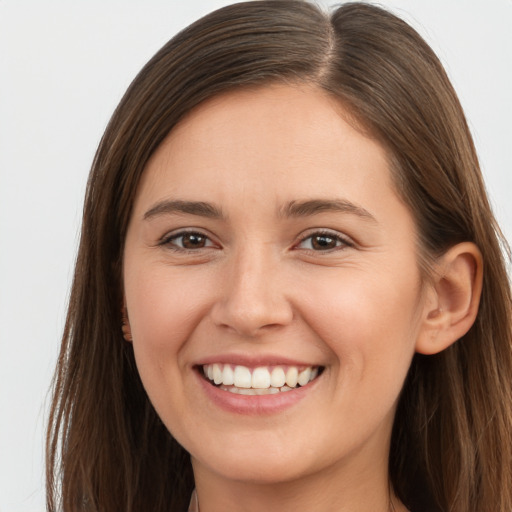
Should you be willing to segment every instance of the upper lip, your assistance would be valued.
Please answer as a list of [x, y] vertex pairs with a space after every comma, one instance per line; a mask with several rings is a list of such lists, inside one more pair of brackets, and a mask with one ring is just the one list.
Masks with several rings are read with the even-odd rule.
[[279, 355], [268, 354], [264, 355], [252, 355], [227, 353], [229, 354], [221, 354], [205, 357], [198, 361], [195, 365], [200, 366], [217, 363], [237, 365], [249, 367], [274, 366], [284, 365], [289, 366], [323, 366], [315, 362], [299, 360]]

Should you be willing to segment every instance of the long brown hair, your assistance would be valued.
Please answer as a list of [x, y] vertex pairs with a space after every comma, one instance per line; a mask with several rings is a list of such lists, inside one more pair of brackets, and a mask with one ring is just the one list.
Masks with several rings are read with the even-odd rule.
[[358, 3], [343, 4], [329, 16], [311, 4], [298, 0], [267, 0], [235, 4], [208, 15], [176, 35], [148, 63], [131, 84], [109, 123], [93, 163], [86, 194], [81, 238], [64, 334], [54, 384], [54, 395], [47, 438], [47, 509], [53, 511], [183, 511], [194, 485], [189, 458], [160, 421], [148, 399], [138, 375], [131, 345], [123, 341], [121, 326], [122, 285], [121, 270], [125, 235], [137, 186], [149, 157], [181, 118], [204, 100], [229, 89], [275, 82], [313, 84], [330, 92], [392, 154], [394, 179], [397, 190], [414, 215], [420, 236], [419, 250], [428, 273], [428, 262], [459, 241], [472, 241], [480, 247], [485, 265], [483, 291], [478, 317], [470, 332], [448, 349], [435, 356], [415, 356], [399, 402], [392, 436], [389, 466], [392, 488], [407, 506], [414, 508], [417, 481], [443, 512], [510, 512], [512, 508], [512, 347], [511, 294], [503, 254], [506, 245], [489, 206], [474, 147], [461, 106], [441, 64], [423, 39], [403, 21], [379, 7]]

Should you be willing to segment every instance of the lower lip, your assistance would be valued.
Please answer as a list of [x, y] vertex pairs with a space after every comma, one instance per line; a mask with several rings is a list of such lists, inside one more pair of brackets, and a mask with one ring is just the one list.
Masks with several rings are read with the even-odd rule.
[[228, 412], [247, 415], [267, 415], [279, 413], [291, 407], [307, 397], [316, 386], [317, 378], [306, 385], [295, 389], [274, 394], [262, 395], [242, 395], [223, 390], [211, 384], [196, 371], [201, 386], [209, 399], [216, 405]]

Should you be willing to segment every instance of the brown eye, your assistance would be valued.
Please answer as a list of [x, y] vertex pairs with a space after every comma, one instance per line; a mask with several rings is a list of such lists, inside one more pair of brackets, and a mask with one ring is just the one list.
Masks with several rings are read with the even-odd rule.
[[323, 233], [314, 233], [304, 238], [297, 246], [298, 249], [305, 249], [315, 251], [326, 251], [340, 249], [351, 246], [350, 242], [346, 240], [340, 235], [328, 233]]
[[164, 245], [168, 245], [177, 250], [183, 249], [188, 250], [202, 249], [213, 246], [213, 244], [209, 238], [205, 235], [201, 233], [197, 232], [182, 232], [166, 238], [163, 242]]
[[206, 237], [200, 234], [190, 233], [185, 235], [181, 236], [182, 242], [182, 246], [187, 249], [194, 249], [201, 248], [205, 247], [206, 243]]
[[314, 250], [326, 250], [335, 248], [337, 246], [338, 240], [330, 236], [326, 235], [318, 235], [311, 237], [311, 245]]

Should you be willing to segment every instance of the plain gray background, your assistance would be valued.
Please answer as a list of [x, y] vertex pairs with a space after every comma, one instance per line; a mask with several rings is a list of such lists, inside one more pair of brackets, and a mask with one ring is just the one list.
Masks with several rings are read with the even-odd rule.
[[[175, 32], [205, 13], [230, 2], [219, 0], [128, 0], [50, 1], [0, 0], [0, 512], [28, 512], [44, 510], [43, 432], [47, 414], [48, 392], [60, 340], [77, 242], [84, 187], [94, 152], [112, 111], [137, 71]], [[512, 97], [512, 0], [384, 0], [379, 3], [395, 11], [415, 26], [440, 56], [458, 92], [472, 128], [493, 205], [507, 235], [512, 238], [512, 206], [509, 197], [512, 190]]]

